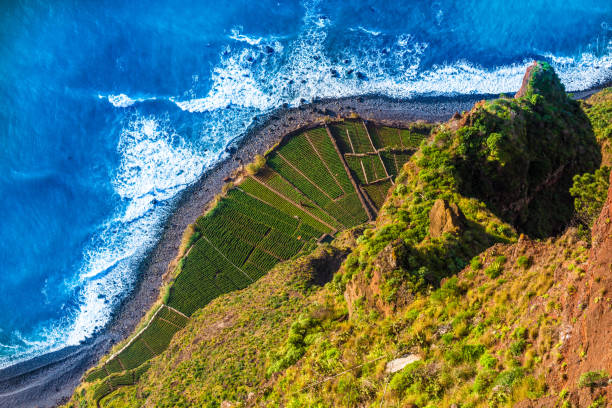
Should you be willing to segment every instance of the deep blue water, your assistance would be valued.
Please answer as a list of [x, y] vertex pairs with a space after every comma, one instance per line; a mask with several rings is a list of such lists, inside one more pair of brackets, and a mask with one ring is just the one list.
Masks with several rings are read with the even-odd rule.
[[0, 367], [69, 344], [78, 344], [104, 325], [113, 309], [134, 284], [135, 265], [152, 245], [177, 193], [196, 180], [203, 170], [221, 158], [226, 144], [243, 135], [254, 115], [268, 112], [283, 103], [298, 105], [302, 99], [375, 93], [404, 98], [426, 95], [512, 92], [518, 89], [525, 68], [534, 57], [550, 60], [569, 90], [581, 90], [612, 79], [612, 2], [597, 0], [563, 2], [541, 0], [387, 1], [184, 1], [152, 1], [140, 3], [121, 1], [2, 1], [0, 19]]

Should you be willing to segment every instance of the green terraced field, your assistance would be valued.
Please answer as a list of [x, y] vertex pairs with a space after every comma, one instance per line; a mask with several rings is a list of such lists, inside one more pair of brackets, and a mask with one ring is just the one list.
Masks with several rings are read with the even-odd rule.
[[[243, 288], [260, 278], [280, 261], [292, 258], [305, 248], [311, 248], [323, 237], [368, 221], [368, 211], [380, 209], [392, 184], [386, 175], [395, 176], [424, 137], [424, 133], [375, 125], [358, 120], [346, 120], [300, 132], [286, 139], [266, 156], [266, 165], [255, 174], [246, 175], [219, 200], [214, 208], [197, 220], [194, 227], [197, 238], [181, 261], [181, 269], [169, 288], [165, 302], [142, 332], [102, 366], [92, 370], [86, 375], [86, 381], [100, 383], [95, 394], [101, 398], [117, 386], [133, 383], [135, 369], [167, 348], [174, 334], [186, 325], [191, 315], [217, 297], [225, 293]], [[365, 209], [370, 201], [376, 208]]]
[[365, 192], [367, 193], [371, 200], [375, 203], [378, 208], [380, 208], [384, 202], [388, 191], [391, 186], [391, 181], [383, 181], [379, 182], [365, 186], [364, 187]]

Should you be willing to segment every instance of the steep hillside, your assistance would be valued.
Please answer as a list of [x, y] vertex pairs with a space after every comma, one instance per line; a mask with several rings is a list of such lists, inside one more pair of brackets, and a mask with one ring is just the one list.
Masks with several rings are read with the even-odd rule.
[[[531, 66], [516, 97], [478, 103], [474, 108], [437, 127], [400, 169], [387, 194], [365, 190], [362, 205], [365, 213], [377, 213], [376, 220], [338, 232], [330, 243], [311, 245], [296, 256], [288, 256], [248, 287], [219, 296], [200, 309], [194, 308], [165, 351], [134, 370], [121, 371], [83, 383], [67, 406], [141, 407], [320, 406], [496, 407], [519, 406], [603, 407], [612, 400], [610, 334], [612, 330], [612, 258], [612, 191], [608, 192], [609, 168], [602, 166], [601, 146], [609, 145], [609, 91], [605, 91], [580, 104], [567, 97], [555, 73], [546, 63]], [[329, 133], [357, 185], [367, 186], [381, 176], [376, 163], [384, 170], [396, 166], [398, 145], [380, 152], [374, 145], [396, 133], [385, 129], [355, 128], [343, 123], [329, 126]], [[251, 168], [253, 182], [271, 183], [267, 168], [279, 174], [291, 151], [282, 151]], [[351, 186], [334, 178], [339, 195]], [[595, 216], [576, 216], [575, 209]], [[208, 237], [205, 227], [194, 230]], [[392, 162], [384, 152], [396, 154]], [[309, 208], [326, 208], [315, 202]]]

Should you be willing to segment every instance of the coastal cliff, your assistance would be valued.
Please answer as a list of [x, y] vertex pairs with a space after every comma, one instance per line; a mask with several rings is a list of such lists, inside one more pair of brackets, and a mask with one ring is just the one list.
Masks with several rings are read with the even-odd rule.
[[[404, 129], [352, 120], [326, 122], [290, 136], [255, 164], [234, 174], [216, 205], [192, 227], [154, 315], [145, 328], [89, 372], [66, 407], [100, 406], [109, 407], [370, 406], [457, 407], [502, 406], [545, 407], [549, 406], [604, 407], [612, 401], [610, 333], [612, 329], [612, 257], [612, 187], [609, 192], [610, 94], [608, 89], [582, 103], [570, 99], [550, 65], [536, 62], [528, 71], [516, 97], [478, 102], [472, 109], [438, 125], [416, 124]], [[227, 263], [227, 270], [246, 273], [245, 285], [208, 295], [200, 288], [183, 297], [189, 287], [180, 280], [207, 267], [205, 248], [217, 249], [214, 263]], [[235, 230], [231, 236], [250, 244], [250, 252], [213, 239], [210, 232], [244, 216], [238, 204], [258, 198], [249, 208], [261, 216], [241, 226], [263, 242], [273, 239], [268, 247]], [[301, 167], [296, 151], [312, 150], [311, 168]], [[259, 250], [260, 259], [271, 259], [266, 273], [251, 255]], [[140, 342], [147, 358], [136, 359], [130, 349]], [[211, 284], [219, 289], [225, 272], [216, 270]], [[281, 210], [263, 209], [261, 203], [274, 203]], [[265, 216], [284, 229], [263, 225]], [[172, 334], [163, 342], [155, 343], [169, 329]]]

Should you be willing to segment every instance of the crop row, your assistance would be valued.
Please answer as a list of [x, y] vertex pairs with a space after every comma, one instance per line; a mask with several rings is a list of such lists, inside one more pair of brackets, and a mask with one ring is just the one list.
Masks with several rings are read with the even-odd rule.
[[271, 228], [277, 229], [283, 231], [291, 231], [298, 227], [300, 223], [297, 219], [284, 213], [278, 209], [262, 202], [262, 201], [250, 196], [239, 189], [231, 189], [227, 195], [217, 206], [223, 205], [235, 210], [243, 214], [247, 214], [251, 219], [255, 219], [259, 222], [266, 225]]
[[337, 204], [342, 207], [353, 216], [356, 221], [357, 222], [353, 225], [357, 225], [367, 221], [368, 219], [367, 215], [356, 193], [352, 193], [345, 196], [338, 200]]
[[275, 257], [256, 247], [249, 257], [247, 262], [255, 266], [260, 270], [266, 272], [274, 266], [279, 260]]
[[91, 371], [85, 378], [86, 383], [87, 382], [93, 382], [99, 379], [101, 379], [107, 376], [108, 374], [104, 367], [100, 367]]
[[423, 134], [415, 132], [411, 132], [410, 130], [406, 129], [400, 129], [399, 131], [402, 141], [403, 147], [414, 148], [419, 148], [420, 144], [427, 136]]
[[355, 121], [347, 120], [340, 124], [338, 126], [345, 135], [348, 132], [354, 153], [366, 153], [373, 152], [374, 150], [366, 132], [366, 129], [361, 121]]
[[157, 315], [158, 317], [167, 321], [181, 328], [186, 326], [189, 320], [188, 318], [166, 307], [162, 307], [160, 311], [159, 311]]
[[117, 356], [121, 361], [126, 369], [131, 369], [136, 367], [153, 357], [154, 357], [154, 354], [143, 342], [140, 338], [133, 342]]
[[296, 230], [293, 234], [293, 236], [301, 240], [318, 240], [322, 234], [318, 231], [306, 224], [301, 224]]
[[318, 128], [307, 131], [307, 133], [314, 146], [325, 162], [335, 178], [338, 182], [346, 194], [354, 191], [353, 185], [350, 181], [340, 158], [325, 128]]
[[315, 216], [338, 229], [343, 227], [343, 225], [330, 215], [319, 208], [316, 204], [277, 173], [270, 170], [263, 172], [264, 174], [260, 176], [258, 174], [258, 179], [274, 190], [295, 202], [299, 204], [301, 208], [305, 208], [306, 209]]
[[165, 350], [170, 341], [173, 336], [180, 328], [162, 319], [158, 315], [150, 324], [144, 332], [140, 336], [142, 340], [148, 346], [157, 354], [159, 354]]
[[369, 185], [363, 187], [366, 192], [370, 198], [374, 203], [379, 210], [385, 200], [388, 191], [391, 185], [391, 181], [385, 181]]
[[[178, 275], [170, 291], [168, 305], [182, 312], [187, 315], [191, 315], [194, 311], [204, 306], [211, 300], [221, 294], [231, 290], [243, 288], [253, 280], [228, 260], [224, 254], [210, 244], [206, 238], [201, 238], [195, 243], [185, 261], [182, 272]], [[223, 274], [224, 278], [217, 278], [218, 274]]]
[[[367, 130], [363, 123], [360, 119], [359, 121], [348, 121], [346, 122], [349, 129], [349, 133], [352, 139], [354, 147], [358, 153], [364, 153], [373, 152], [375, 148], [372, 145], [368, 136]], [[352, 134], [350, 130], [352, 124], [353, 129], [354, 129]]]
[[291, 236], [276, 230], [272, 230], [264, 239], [259, 246], [259, 248], [265, 250], [282, 259], [288, 259], [298, 253], [303, 246], [304, 243]]
[[124, 370], [119, 361], [115, 358], [110, 360], [106, 363], [104, 367], [108, 373], [120, 372]]
[[315, 219], [310, 215], [290, 202], [285, 200], [269, 189], [251, 179], [247, 179], [240, 185], [240, 189], [257, 197], [266, 203], [273, 206], [289, 215], [297, 218], [317, 229], [323, 232], [330, 232], [331, 228], [327, 227], [319, 221]]
[[337, 204], [324, 194], [320, 190], [285, 163], [279, 158], [272, 157], [268, 162], [271, 167], [294, 185], [305, 195], [310, 198], [325, 211], [331, 216], [347, 227], [353, 226], [358, 223], [345, 209]]
[[315, 152], [304, 134], [300, 134], [290, 139], [286, 144], [279, 148], [277, 152], [281, 155], [314, 183], [315, 183], [325, 191], [333, 198], [337, 198], [343, 194], [342, 190]]
[[[267, 271], [268, 270], [262, 270], [254, 264], [248, 260], [247, 261], [242, 267], [242, 270], [250, 276], [254, 281], [258, 279], [264, 275]], [[277, 260], [275, 258], [273, 266], [276, 264]], [[260, 266], [262, 266], [262, 262], [260, 262]], [[256, 250], [255, 248], [254, 253]]]
[[317, 204], [322, 207], [331, 200], [323, 191], [301, 175], [279, 157], [277, 156], [271, 156], [268, 161], [269, 166], [287, 180], [306, 196], [308, 197]]
[[399, 130], [396, 128], [392, 128], [384, 126], [376, 126], [373, 124], [369, 123], [368, 127], [370, 134], [377, 149], [381, 149], [386, 147], [399, 148], [403, 147], [402, 141]]
[[366, 184], [382, 178], [386, 177], [386, 173], [380, 158], [376, 155], [362, 156], [364, 157], [352, 156], [346, 156], [347, 163], [361, 184]]
[[410, 160], [412, 153], [408, 152], [406, 153], [395, 153], [395, 159], [397, 164], [398, 172], [399, 173], [403, 167], [403, 166], [406, 162]]
[[118, 387], [122, 386], [135, 384], [141, 376], [148, 368], [149, 364], [144, 364], [137, 368], [120, 374], [113, 374], [110, 376], [103, 382], [97, 385], [94, 391], [93, 395], [94, 401], [99, 401]]

